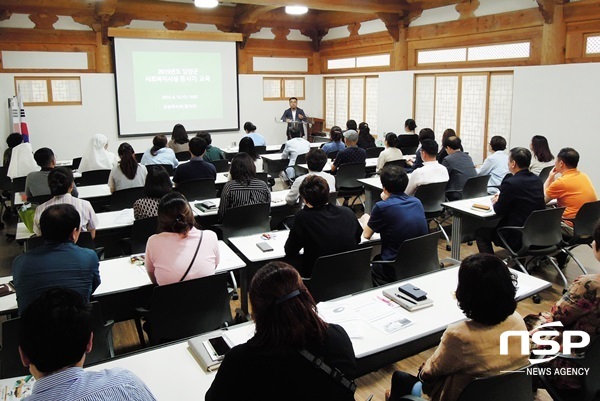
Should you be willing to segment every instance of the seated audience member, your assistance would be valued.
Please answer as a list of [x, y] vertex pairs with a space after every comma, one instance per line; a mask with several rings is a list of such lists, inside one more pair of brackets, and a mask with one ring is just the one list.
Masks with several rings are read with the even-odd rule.
[[193, 137], [189, 143], [189, 148], [192, 156], [188, 163], [182, 163], [175, 171], [173, 179], [175, 186], [182, 182], [197, 179], [216, 179], [216, 168], [212, 163], [205, 161], [203, 157], [205, 153], [207, 144], [201, 137]]
[[120, 160], [119, 164], [112, 169], [109, 176], [108, 185], [111, 191], [112, 192], [132, 188], [140, 187], [144, 186], [147, 174], [147, 170], [145, 166], [138, 163], [135, 157], [135, 152], [131, 145], [125, 142], [120, 145], [118, 149], [118, 153]]
[[436, 140], [426, 139], [422, 141], [419, 153], [423, 162], [423, 166], [421, 168], [414, 170], [410, 176], [408, 185], [405, 192], [407, 195], [414, 196], [418, 187], [422, 185], [441, 182], [447, 182], [449, 178], [448, 170], [443, 166], [437, 162], [436, 157], [438, 150], [438, 144], [434, 141]]
[[205, 153], [203, 157], [204, 160], [209, 162], [211, 161], [220, 160], [225, 158], [221, 149], [217, 147], [212, 145], [212, 138], [209, 132], [205, 131], [200, 131], [196, 136], [201, 138], [205, 141], [207, 145]]
[[435, 140], [435, 134], [433, 130], [429, 128], [422, 128], [418, 134], [419, 146], [416, 151], [415, 160], [407, 160], [407, 164], [412, 172], [413, 171], [423, 167], [423, 160], [421, 156], [421, 150], [422, 144], [424, 140]]
[[78, 170], [79, 172], [83, 172], [97, 170], [112, 170], [113, 167], [117, 165], [118, 159], [115, 154], [106, 150], [108, 146], [108, 138], [104, 135], [96, 133], [90, 141], [86, 150], [82, 157]]
[[58, 204], [47, 207], [40, 217], [40, 222], [44, 244], [16, 257], [12, 266], [13, 279], [16, 291], [19, 313], [23, 312], [27, 306], [46, 290], [55, 287], [65, 287], [77, 291], [87, 300], [100, 284], [99, 265], [98, 258], [94, 250], [79, 247], [76, 243], [80, 234], [80, 216], [74, 206], [67, 204]]
[[7, 149], [5, 149], [3, 156], [3, 166], [9, 166], [11, 158], [12, 149], [17, 146], [23, 142], [23, 136], [19, 133], [11, 133], [6, 139]]
[[494, 186], [499, 186], [506, 175], [509, 173], [508, 168], [508, 160], [509, 156], [505, 153], [506, 145], [506, 140], [501, 136], [493, 136], [490, 141], [489, 148], [491, 154], [487, 157], [482, 165], [476, 169], [478, 176], [490, 175], [490, 178], [488, 182], [488, 193], [493, 194], [497, 193], [498, 189]]
[[324, 178], [328, 185], [330, 192], [335, 192], [336, 189], [335, 184], [335, 176], [329, 173], [326, 173], [322, 171], [327, 162], [327, 156], [322, 149], [316, 149], [312, 148], [306, 155], [306, 160], [308, 167], [308, 173], [297, 178], [294, 182], [286, 196], [286, 203], [291, 206], [295, 204], [298, 200], [300, 184], [308, 177], [314, 175]]
[[[541, 325], [553, 322], [560, 322], [564, 325], [560, 327], [553, 326], [550, 330], [556, 330], [560, 332], [568, 330], [580, 330], [586, 332], [590, 335], [590, 341], [593, 342], [600, 332], [600, 274], [588, 274], [577, 277], [559, 301], [554, 304], [549, 312], [542, 312], [538, 315], [532, 314], [524, 318], [531, 335], [540, 330]], [[565, 389], [580, 388], [582, 384], [581, 377], [560, 375], [551, 375], [550, 379], [558, 388]], [[595, 258], [600, 262], [600, 220], [594, 227], [592, 248]], [[554, 359], [548, 363], [551, 369], [578, 368], [577, 360], [569, 361], [562, 359]]]
[[530, 149], [533, 154], [531, 165], [529, 167], [530, 171], [539, 176], [542, 170], [547, 167], [554, 166], [554, 156], [550, 150], [549, 145], [547, 140], [544, 136], [536, 135], [532, 137]]
[[145, 197], [136, 200], [133, 206], [134, 216], [135, 220], [151, 217], [158, 216], [158, 206], [162, 197], [172, 191], [172, 183], [167, 171], [163, 168], [153, 168], [148, 171], [144, 188]]
[[156, 135], [153, 139], [153, 146], [144, 153], [142, 157], [141, 164], [146, 166], [151, 165], [170, 165], [174, 168], [178, 167], [179, 162], [177, 159], [173, 150], [167, 147], [167, 139], [165, 135]]
[[370, 128], [366, 122], [361, 122], [358, 127], [358, 134], [359, 132], [357, 146], [364, 149], [376, 147], [375, 141], [374, 137], [370, 133]]
[[238, 153], [232, 160], [229, 174], [231, 180], [227, 182], [222, 190], [218, 216], [221, 223], [228, 209], [243, 206], [263, 203], [270, 204], [271, 200], [271, 194], [267, 184], [263, 181], [256, 178], [256, 167], [251, 157], [246, 153]]
[[403, 134], [409, 134], [416, 135], [416, 133], [415, 131], [417, 127], [416, 123], [414, 119], [408, 119], [405, 121], [404, 132]]
[[40, 170], [34, 158], [31, 144], [27, 142], [23, 142], [12, 148], [10, 160], [7, 171], [7, 176], [12, 179], [20, 177], [26, 177], [29, 173]]
[[296, 127], [291, 127], [288, 131], [291, 137], [285, 144], [282, 158], [289, 159], [288, 167], [285, 169], [284, 174], [280, 174], [281, 180], [288, 183], [296, 178], [293, 166], [295, 165], [297, 156], [302, 154], [306, 154], [310, 149], [310, 143], [305, 139], [301, 137], [301, 131]]
[[386, 163], [392, 161], [403, 160], [403, 155], [401, 150], [397, 147], [398, 143], [398, 138], [396, 134], [392, 132], [388, 132], [385, 136], [384, 142], [385, 148], [378, 156], [377, 165], [377, 173], [379, 173]]
[[293, 225], [285, 245], [286, 256], [297, 256], [300, 250], [304, 249], [302, 268], [300, 272], [303, 277], [311, 277], [312, 269], [317, 259], [322, 256], [356, 249], [361, 239], [362, 229], [353, 211], [349, 208], [333, 205], [328, 202], [329, 186], [324, 178], [314, 175], [309, 175], [300, 186], [300, 193], [305, 204], [304, 208], [296, 213]]
[[355, 120], [351, 119], [346, 122], [346, 130], [351, 130], [358, 131], [358, 126]]
[[206, 401], [244, 400], [248, 401], [303, 400], [330, 400], [349, 401], [354, 400], [353, 391], [341, 384], [341, 378], [326, 373], [300, 352], [308, 352], [321, 360], [329, 367], [339, 369], [348, 381], [355, 376], [356, 363], [353, 348], [348, 335], [341, 326], [323, 321], [317, 313], [315, 302], [298, 273], [292, 266], [281, 262], [270, 262], [257, 271], [251, 282], [249, 293], [252, 315], [256, 327], [254, 336], [245, 343], [237, 346], [228, 351], [205, 397]]
[[[438, 163], [442, 164], [443, 160], [448, 156], [446, 149], [443, 145], [449, 137], [457, 136], [455, 131], [453, 129], [449, 128], [444, 131], [444, 132], [442, 136], [442, 147], [439, 152], [437, 156], [437, 159]], [[464, 150], [461, 143], [460, 149], [461, 151], [465, 151]]]
[[[492, 198], [492, 202], [495, 214], [502, 217], [497, 226], [481, 228], [475, 233], [479, 252], [483, 253], [494, 254], [492, 242], [501, 247], [502, 243], [497, 234], [497, 228], [507, 226], [522, 226], [533, 211], [545, 209], [543, 185], [537, 176], [528, 170], [531, 159], [531, 152], [525, 148], [519, 147], [511, 149], [508, 161], [509, 174], [502, 182], [499, 193]], [[521, 247], [520, 235], [516, 233], [507, 238], [510, 248], [517, 250]]]
[[255, 132], [257, 128], [254, 124], [250, 122], [246, 122], [243, 127], [245, 132], [246, 132], [246, 136], [250, 137], [253, 141], [255, 146], [266, 146], [266, 142], [263, 136]]
[[[48, 183], [48, 176], [51, 170], [55, 167], [56, 163], [55, 155], [51, 149], [47, 148], [39, 148], [34, 154], [34, 158], [36, 162], [41, 168], [41, 170], [32, 172], [27, 175], [25, 187], [25, 191], [28, 198], [38, 196], [46, 195], [50, 194], [50, 189]], [[74, 185], [72, 196], [78, 197], [77, 189]]]
[[322, 145], [321, 149], [329, 156], [330, 153], [342, 151], [345, 147], [343, 140], [342, 142], [343, 134], [342, 129], [338, 126], [333, 126], [330, 131], [330, 141]]
[[74, 187], [74, 180], [72, 171], [65, 167], [56, 167], [48, 174], [48, 184], [53, 198], [46, 202], [40, 205], [35, 209], [34, 222], [34, 231], [37, 235], [41, 235], [40, 224], [41, 213], [47, 208], [53, 205], [60, 204], [69, 204], [73, 205], [80, 215], [80, 226], [83, 231], [89, 231], [93, 239], [95, 236], [95, 231], [98, 224], [98, 219], [89, 201], [73, 197], [71, 193]]
[[446, 189], [447, 193], [447, 199], [451, 201], [462, 199], [462, 195], [461, 192], [467, 179], [476, 176], [477, 172], [474, 166], [472, 158], [466, 153], [460, 150], [462, 145], [459, 137], [449, 137], [443, 145], [446, 149], [448, 156], [444, 158], [442, 165], [447, 168], [449, 175], [449, 181]]
[[337, 157], [335, 159], [331, 168], [331, 171], [334, 172], [338, 169], [340, 165], [350, 163], [365, 163], [366, 159], [366, 151], [363, 149], [357, 146], [358, 137], [358, 133], [354, 130], [349, 130], [344, 132], [343, 136], [345, 141], [346, 148], [338, 153]]
[[459, 269], [456, 296], [459, 306], [468, 319], [461, 322], [452, 324], [447, 327], [436, 350], [419, 370], [418, 378], [397, 370], [393, 375], [389, 401], [396, 401], [406, 394], [419, 393], [422, 383], [422, 391], [433, 401], [456, 401], [464, 389], [474, 378], [498, 375], [501, 371], [516, 370], [528, 364], [527, 356], [520, 353], [520, 340], [516, 337], [509, 337], [508, 355], [500, 355], [499, 351], [501, 334], [507, 331], [524, 330], [525, 326], [522, 318], [516, 311], [516, 278], [497, 256], [483, 254], [475, 254], [464, 259]]
[[[364, 231], [363, 236], [369, 240], [375, 232], [380, 233], [382, 242], [381, 249], [381, 260], [388, 261], [395, 260], [400, 246], [405, 240], [424, 235], [428, 233], [428, 229], [424, 210], [420, 200], [404, 193], [408, 183], [407, 173], [399, 166], [387, 166], [382, 171], [380, 177], [383, 188], [381, 196], [382, 200], [376, 203], [370, 216], [365, 213], [361, 218]], [[393, 267], [373, 263], [373, 279], [375, 283], [380, 284], [396, 281]]]
[[130, 371], [119, 368], [106, 369], [95, 371], [84, 371], [83, 367], [87, 353], [91, 352], [93, 344], [93, 326], [91, 308], [79, 294], [68, 289], [56, 288], [46, 292], [26, 309], [20, 319], [19, 349], [22, 363], [27, 366], [36, 380], [30, 396], [25, 399], [30, 401], [99, 400], [146, 401], [155, 401], [154, 396], [142, 381]]
[[184, 152], [189, 151], [189, 141], [188, 134], [185, 128], [182, 124], [176, 124], [173, 128], [172, 134], [171, 138], [167, 144], [168, 147], [173, 150], [174, 153]]
[[256, 151], [254, 141], [248, 136], [241, 139], [239, 143], [239, 153], [243, 152], [248, 154], [253, 160], [255, 164], [256, 170], [258, 172], [262, 172], [264, 169], [263, 164], [263, 160], [260, 156]]
[[158, 233], [151, 236], [148, 240], [146, 247], [145, 264], [149, 277], [154, 284], [163, 285], [213, 275], [216, 268], [220, 261], [218, 239], [215, 232], [208, 230], [199, 230], [196, 225], [193, 213], [187, 200], [181, 193], [173, 192], [164, 196], [161, 200], [158, 207]]

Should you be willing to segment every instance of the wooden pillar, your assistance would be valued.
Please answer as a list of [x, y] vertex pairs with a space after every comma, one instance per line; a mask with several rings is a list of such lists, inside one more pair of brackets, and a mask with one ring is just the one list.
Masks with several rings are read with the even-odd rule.
[[394, 70], [408, 70], [408, 51], [407, 34], [408, 28], [401, 26], [399, 30], [399, 39], [394, 45], [395, 65], [391, 65]]
[[563, 17], [563, 12], [564, 6], [561, 4], [552, 4], [547, 2], [548, 7], [545, 10], [542, 40], [541, 65], [565, 64], [566, 34], [566, 24]]
[[95, 64], [97, 73], [109, 73], [113, 72], [112, 63], [112, 54], [110, 46], [110, 41], [106, 41], [106, 45], [103, 41], [103, 34], [101, 30], [96, 32], [96, 41]]

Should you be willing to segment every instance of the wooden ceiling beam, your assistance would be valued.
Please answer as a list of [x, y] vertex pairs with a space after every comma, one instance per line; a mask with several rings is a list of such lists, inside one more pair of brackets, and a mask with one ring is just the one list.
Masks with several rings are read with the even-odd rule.
[[[346, 0], [302, 0], [302, 4], [312, 10], [316, 10], [335, 11], [373, 14], [378, 12], [395, 13], [399, 13], [410, 8], [405, 0], [354, 0], [350, 1]], [[283, 7], [298, 4], [298, 0], [239, 0], [235, 3], [251, 4], [254, 5]]]
[[164, 21], [179, 21], [187, 23], [192, 23], [218, 25], [230, 25], [233, 21], [235, 14], [235, 7], [219, 7], [212, 9], [201, 9], [194, 6], [192, 2], [188, 3], [177, 3], [152, 0], [118, 0], [116, 10], [113, 16], [125, 16], [137, 20]]
[[65, 15], [84, 14], [93, 15], [95, 12], [95, 1], [91, 0], [1, 0], [0, 8], [4, 10], [8, 10], [14, 14], [42, 14]]
[[572, 22], [587, 21], [596, 19], [600, 19], [600, 1], [589, 1], [585, 2], [581, 1], [579, 2], [569, 3], [564, 5], [564, 20], [568, 23]]

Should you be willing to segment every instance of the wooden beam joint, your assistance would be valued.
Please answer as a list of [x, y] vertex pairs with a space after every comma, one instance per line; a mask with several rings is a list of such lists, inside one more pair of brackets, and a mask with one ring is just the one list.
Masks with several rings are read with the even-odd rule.
[[0, 9], [0, 21], [7, 20], [12, 16], [12, 12], [10, 10], [6, 9]]
[[402, 21], [400, 14], [382, 13], [378, 13], [377, 15], [381, 21], [385, 24], [387, 30], [390, 36], [395, 42], [399, 42], [400, 32], [400, 24]]
[[53, 25], [59, 20], [58, 16], [50, 14], [30, 14], [29, 19], [35, 24], [34, 29], [54, 29]]
[[300, 31], [302, 35], [309, 37], [312, 41], [313, 47], [313, 52], [319, 52], [320, 50], [321, 42], [324, 36], [328, 33], [329, 29], [327, 28], [312, 27], [307, 29], [303, 29]]
[[460, 15], [459, 19], [475, 18], [475, 12], [478, 8], [480, 4], [479, 0], [463, 0], [462, 2], [457, 4], [455, 7], [456, 10]]

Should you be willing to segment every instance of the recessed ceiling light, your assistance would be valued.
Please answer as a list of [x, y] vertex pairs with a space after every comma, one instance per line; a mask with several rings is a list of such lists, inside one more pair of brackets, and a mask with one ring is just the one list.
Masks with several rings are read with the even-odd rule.
[[196, 7], [203, 8], [213, 8], [217, 6], [218, 6], [218, 0], [194, 0], [194, 3]]
[[308, 9], [308, 7], [299, 5], [295, 5], [293, 6], [287, 6], [286, 5], [285, 10], [287, 14], [296, 15], [301, 15], [307, 13]]

